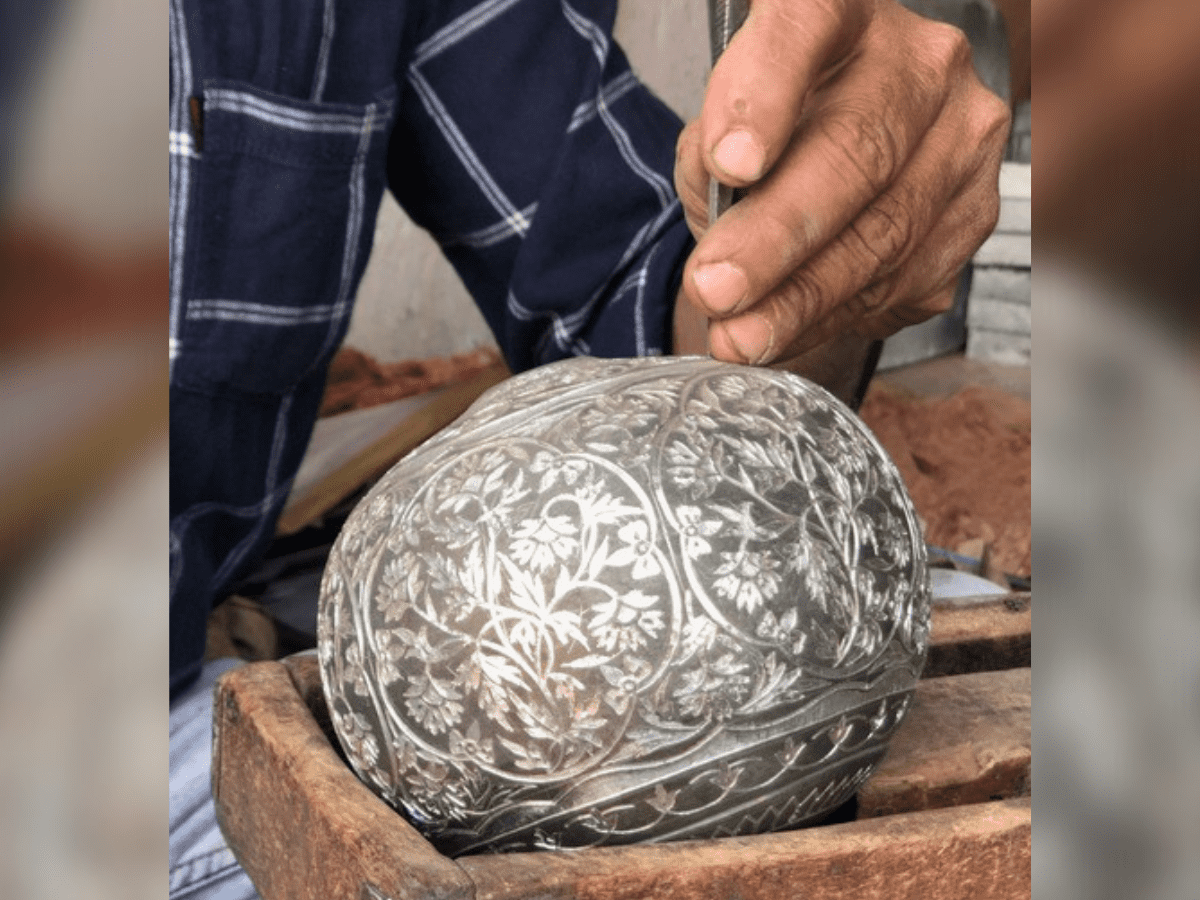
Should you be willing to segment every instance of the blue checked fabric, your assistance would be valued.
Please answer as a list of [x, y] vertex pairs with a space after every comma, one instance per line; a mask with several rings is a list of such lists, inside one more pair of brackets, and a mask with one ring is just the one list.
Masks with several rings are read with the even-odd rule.
[[174, 697], [200, 672], [207, 616], [214, 600], [230, 592], [266, 547], [314, 423], [328, 363], [344, 335], [374, 230], [374, 218], [385, 185], [415, 221], [433, 234], [481, 308], [514, 371], [571, 355], [630, 356], [669, 352], [671, 305], [691, 242], [670, 180], [679, 120], [635, 79], [611, 37], [616, 0], [170, 0], [171, 691]]

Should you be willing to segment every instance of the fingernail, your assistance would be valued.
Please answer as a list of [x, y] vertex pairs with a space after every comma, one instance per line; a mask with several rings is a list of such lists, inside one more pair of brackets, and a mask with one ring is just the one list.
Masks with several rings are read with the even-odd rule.
[[748, 281], [739, 267], [727, 262], [705, 264], [697, 269], [693, 277], [694, 283], [701, 300], [708, 309], [717, 314], [726, 314], [737, 308], [745, 299], [749, 288]]
[[766, 318], [757, 314], [751, 314], [717, 324], [724, 329], [726, 339], [743, 361], [752, 365], [756, 365], [768, 359], [773, 349], [774, 337], [773, 328]]
[[727, 134], [716, 146], [712, 152], [713, 162], [725, 173], [735, 179], [748, 182], [755, 181], [761, 176], [765, 162], [765, 150], [755, 137], [745, 130], [737, 130]]

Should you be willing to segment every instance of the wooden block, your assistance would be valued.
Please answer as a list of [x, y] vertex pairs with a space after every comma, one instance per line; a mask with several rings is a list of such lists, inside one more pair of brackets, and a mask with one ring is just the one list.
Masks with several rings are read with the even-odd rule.
[[[446, 859], [357, 779], [333, 747], [314, 653], [278, 662], [253, 663], [230, 672], [218, 682], [215, 706], [213, 782], [218, 819], [231, 848], [265, 900], [302, 898], [516, 900], [520, 898], [621, 898], [774, 900], [804, 892], [827, 898], [1001, 898], [1029, 896], [1031, 808], [1026, 797], [890, 815], [761, 836], [556, 853], [542, 852]], [[1024, 685], [1027, 720], [1028, 674], [924, 680], [913, 710], [872, 789], [896, 809], [906, 803], [929, 804], [1022, 789], [1022, 772], [1009, 772], [1004, 786], [996, 787], [997, 766], [988, 766], [987, 748], [1004, 745], [1003, 730], [1020, 732], [1020, 691]], [[933, 643], [961, 636], [968, 616], [995, 632], [985, 605], [936, 610]], [[973, 751], [977, 768], [956, 764], [955, 743], [985, 748]], [[1006, 692], [1011, 696], [996, 715], [979, 714], [980, 707]], [[994, 754], [1007, 763], [1020, 750]]]
[[1031, 663], [1031, 593], [1013, 593], [1005, 596], [968, 604], [948, 604], [935, 606], [932, 616], [929, 654], [923, 673], [925, 679], [945, 675], [1029, 667]]
[[858, 793], [858, 816], [862, 818], [977, 803], [1030, 794], [1031, 696], [1031, 669], [1023, 668], [934, 678], [921, 681], [908, 714], [893, 737], [881, 765]]
[[575, 853], [527, 853], [460, 858], [461, 869], [476, 883], [476, 900], [638, 900], [777, 900], [795, 897], [819, 897], [825, 900], [873, 898], [939, 900], [943, 898], [1008, 898], [1030, 896], [1031, 809], [1027, 798], [873, 819], [762, 836], [619, 848], [603, 848]]
[[1030, 365], [1032, 353], [1031, 335], [1027, 333], [1015, 333], [980, 327], [975, 327], [968, 330], [967, 347], [967, 355], [971, 358], [1007, 365]]
[[978, 297], [999, 298], [1015, 302], [1023, 302], [1026, 306], [1031, 304], [1031, 271], [1026, 269], [978, 266], [973, 271], [967, 312]]
[[1028, 303], [1012, 302], [1006, 299], [972, 295], [969, 302], [967, 318], [968, 329], [982, 328], [1012, 334], [1031, 334], [1031, 307]]
[[998, 221], [994, 232], [1031, 235], [1031, 201], [1026, 198], [1011, 198], [1002, 196]]
[[999, 190], [1002, 198], [1016, 198], [1031, 199], [1031, 164], [1018, 162], [1004, 161], [1001, 166], [999, 181]]
[[337, 755], [294, 686], [287, 668], [276, 661], [249, 664], [226, 674], [217, 684], [214, 708], [213, 790], [219, 824], [234, 854], [265, 900], [326, 900], [332, 898], [410, 900], [471, 898], [473, 894], [470, 879], [451, 861], [441, 856], [396, 814], [365, 787]]
[[1031, 269], [1031, 239], [1029, 234], [1013, 234], [994, 232], [983, 244], [974, 256], [975, 264], [981, 266], [1004, 266]]

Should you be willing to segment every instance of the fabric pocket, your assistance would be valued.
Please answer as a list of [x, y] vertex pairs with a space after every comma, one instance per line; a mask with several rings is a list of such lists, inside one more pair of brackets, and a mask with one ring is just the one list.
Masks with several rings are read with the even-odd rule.
[[190, 163], [182, 303], [178, 313], [172, 380], [178, 385], [205, 390], [229, 388], [256, 393], [285, 393], [327, 361], [345, 333], [354, 293], [371, 245], [373, 224], [384, 182], [384, 157], [393, 116], [394, 88], [377, 94], [373, 101], [362, 105], [314, 103], [275, 95], [235, 81], [206, 80], [194, 140], [198, 151]]

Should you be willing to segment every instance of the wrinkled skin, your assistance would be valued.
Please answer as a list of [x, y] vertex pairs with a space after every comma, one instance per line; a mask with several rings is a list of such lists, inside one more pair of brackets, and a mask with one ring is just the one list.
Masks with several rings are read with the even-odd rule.
[[[999, 210], [998, 173], [1011, 122], [1008, 106], [984, 87], [972, 70], [970, 44], [958, 29], [916, 16], [892, 0], [753, 0], [748, 18], [713, 69], [700, 118], [687, 126], [678, 141], [675, 182], [698, 245], [686, 265], [675, 317], [677, 352], [707, 352], [726, 361], [810, 369], [853, 369], [868, 343], [949, 308], [962, 267], [994, 227]], [[707, 208], [709, 176], [749, 193], [710, 226]]]

